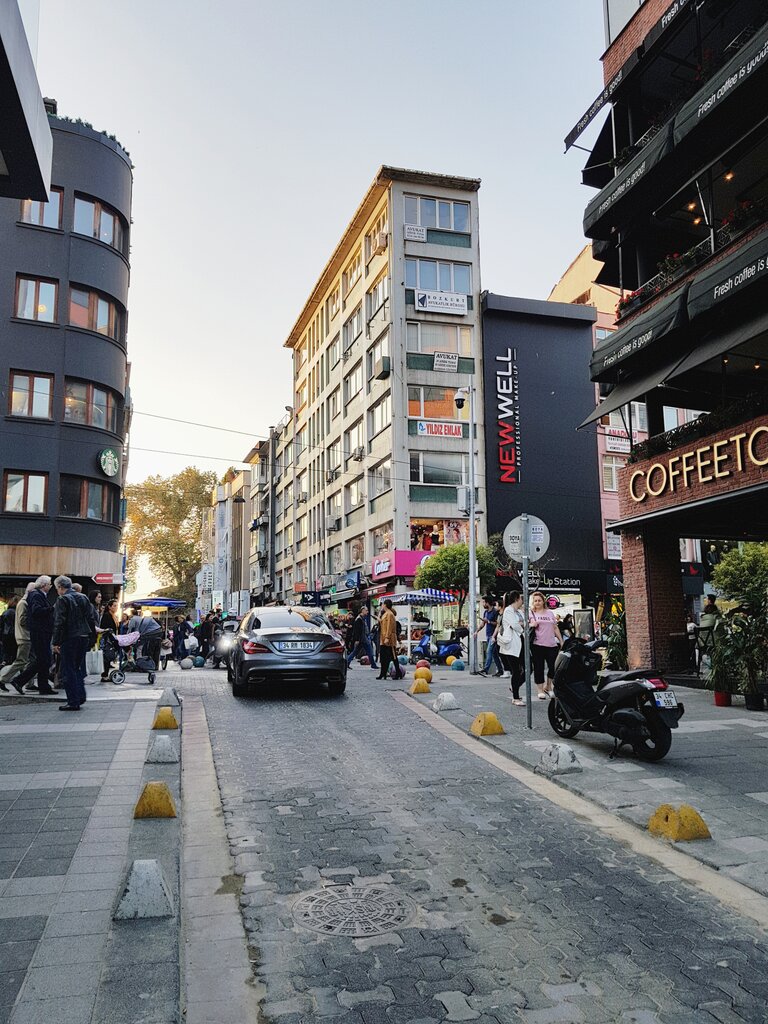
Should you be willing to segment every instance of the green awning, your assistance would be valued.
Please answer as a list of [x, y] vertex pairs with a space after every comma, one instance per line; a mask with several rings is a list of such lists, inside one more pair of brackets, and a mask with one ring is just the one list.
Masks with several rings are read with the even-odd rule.
[[688, 318], [692, 320], [736, 295], [741, 295], [747, 289], [758, 283], [764, 283], [768, 273], [768, 229], [762, 231], [748, 243], [712, 265], [708, 266], [693, 278], [689, 288], [687, 304]]
[[598, 345], [593, 352], [590, 365], [592, 381], [618, 381], [627, 362], [666, 335], [687, 323], [686, 312], [687, 285], [680, 290], [663, 299], [635, 318], [626, 327], [611, 334]]

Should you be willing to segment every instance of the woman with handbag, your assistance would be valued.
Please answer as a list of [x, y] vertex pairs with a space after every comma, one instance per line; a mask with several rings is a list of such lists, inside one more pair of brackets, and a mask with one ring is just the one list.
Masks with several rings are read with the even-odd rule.
[[[538, 691], [538, 699], [546, 700], [548, 695], [553, 693], [554, 666], [559, 649], [563, 642], [554, 612], [547, 608], [545, 594], [536, 590], [531, 597], [531, 608], [529, 614], [531, 649], [534, 671], [534, 678]], [[547, 669], [546, 676], [546, 683], [544, 674], [545, 664]]]
[[521, 699], [520, 690], [524, 674], [520, 660], [522, 649], [522, 639], [524, 627], [524, 618], [522, 612], [522, 597], [519, 592], [513, 591], [504, 595], [502, 612], [494, 636], [497, 641], [501, 660], [506, 670], [510, 672], [510, 687], [513, 697], [513, 705], [523, 706], [525, 702]]

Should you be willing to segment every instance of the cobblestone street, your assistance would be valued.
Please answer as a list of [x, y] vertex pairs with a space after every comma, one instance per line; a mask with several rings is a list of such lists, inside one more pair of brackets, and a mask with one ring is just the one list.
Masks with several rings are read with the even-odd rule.
[[[342, 699], [312, 693], [234, 700], [222, 673], [173, 674], [180, 693], [203, 697], [236, 871], [244, 876], [242, 904], [255, 971], [265, 987], [261, 1020], [287, 1024], [323, 1020], [340, 1024], [407, 1024], [468, 1020], [533, 1024], [623, 1022], [635, 1024], [766, 1021], [768, 943], [758, 927], [526, 788], [491, 765], [447, 740], [399, 703], [365, 670], [355, 669]], [[300, 898], [320, 891], [321, 897], [298, 906]], [[372, 889], [362, 901], [358, 889]]]

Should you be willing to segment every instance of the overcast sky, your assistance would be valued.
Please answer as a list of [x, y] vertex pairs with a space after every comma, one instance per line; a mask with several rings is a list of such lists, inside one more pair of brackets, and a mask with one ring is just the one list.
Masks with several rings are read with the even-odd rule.
[[[37, 70], [44, 95], [58, 98], [59, 112], [115, 134], [131, 154], [135, 167], [128, 340], [134, 404], [129, 480], [175, 472], [191, 463], [222, 472], [275, 423], [291, 400], [290, 361], [282, 343], [380, 163], [479, 177], [482, 288], [543, 299], [584, 243], [580, 218], [590, 192], [579, 184], [583, 153], [563, 154], [563, 138], [601, 89], [600, 55], [603, 49], [602, 0], [179, 0], [41, 0]], [[150, 413], [204, 424], [195, 428], [151, 418]]]

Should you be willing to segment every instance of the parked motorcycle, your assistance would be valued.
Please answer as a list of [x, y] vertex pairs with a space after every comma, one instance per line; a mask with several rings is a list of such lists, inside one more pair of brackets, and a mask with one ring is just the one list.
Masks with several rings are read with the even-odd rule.
[[420, 660], [424, 659], [443, 665], [448, 657], [453, 656], [458, 659], [466, 658], [466, 649], [462, 641], [468, 636], [468, 631], [465, 627], [452, 631], [448, 640], [436, 640], [433, 646], [431, 628], [425, 628], [421, 638], [411, 654], [411, 661], [414, 665]]
[[671, 730], [676, 728], [685, 710], [661, 675], [651, 668], [624, 672], [610, 671], [600, 672], [603, 658], [596, 648], [603, 645], [601, 641], [586, 643], [574, 638], [566, 641], [555, 662], [554, 695], [548, 706], [549, 721], [554, 731], [563, 738], [572, 738], [582, 731], [602, 733], [613, 737], [615, 741], [611, 757], [615, 756], [623, 745], [630, 745], [638, 758], [649, 762], [661, 760], [669, 751], [672, 739]]

